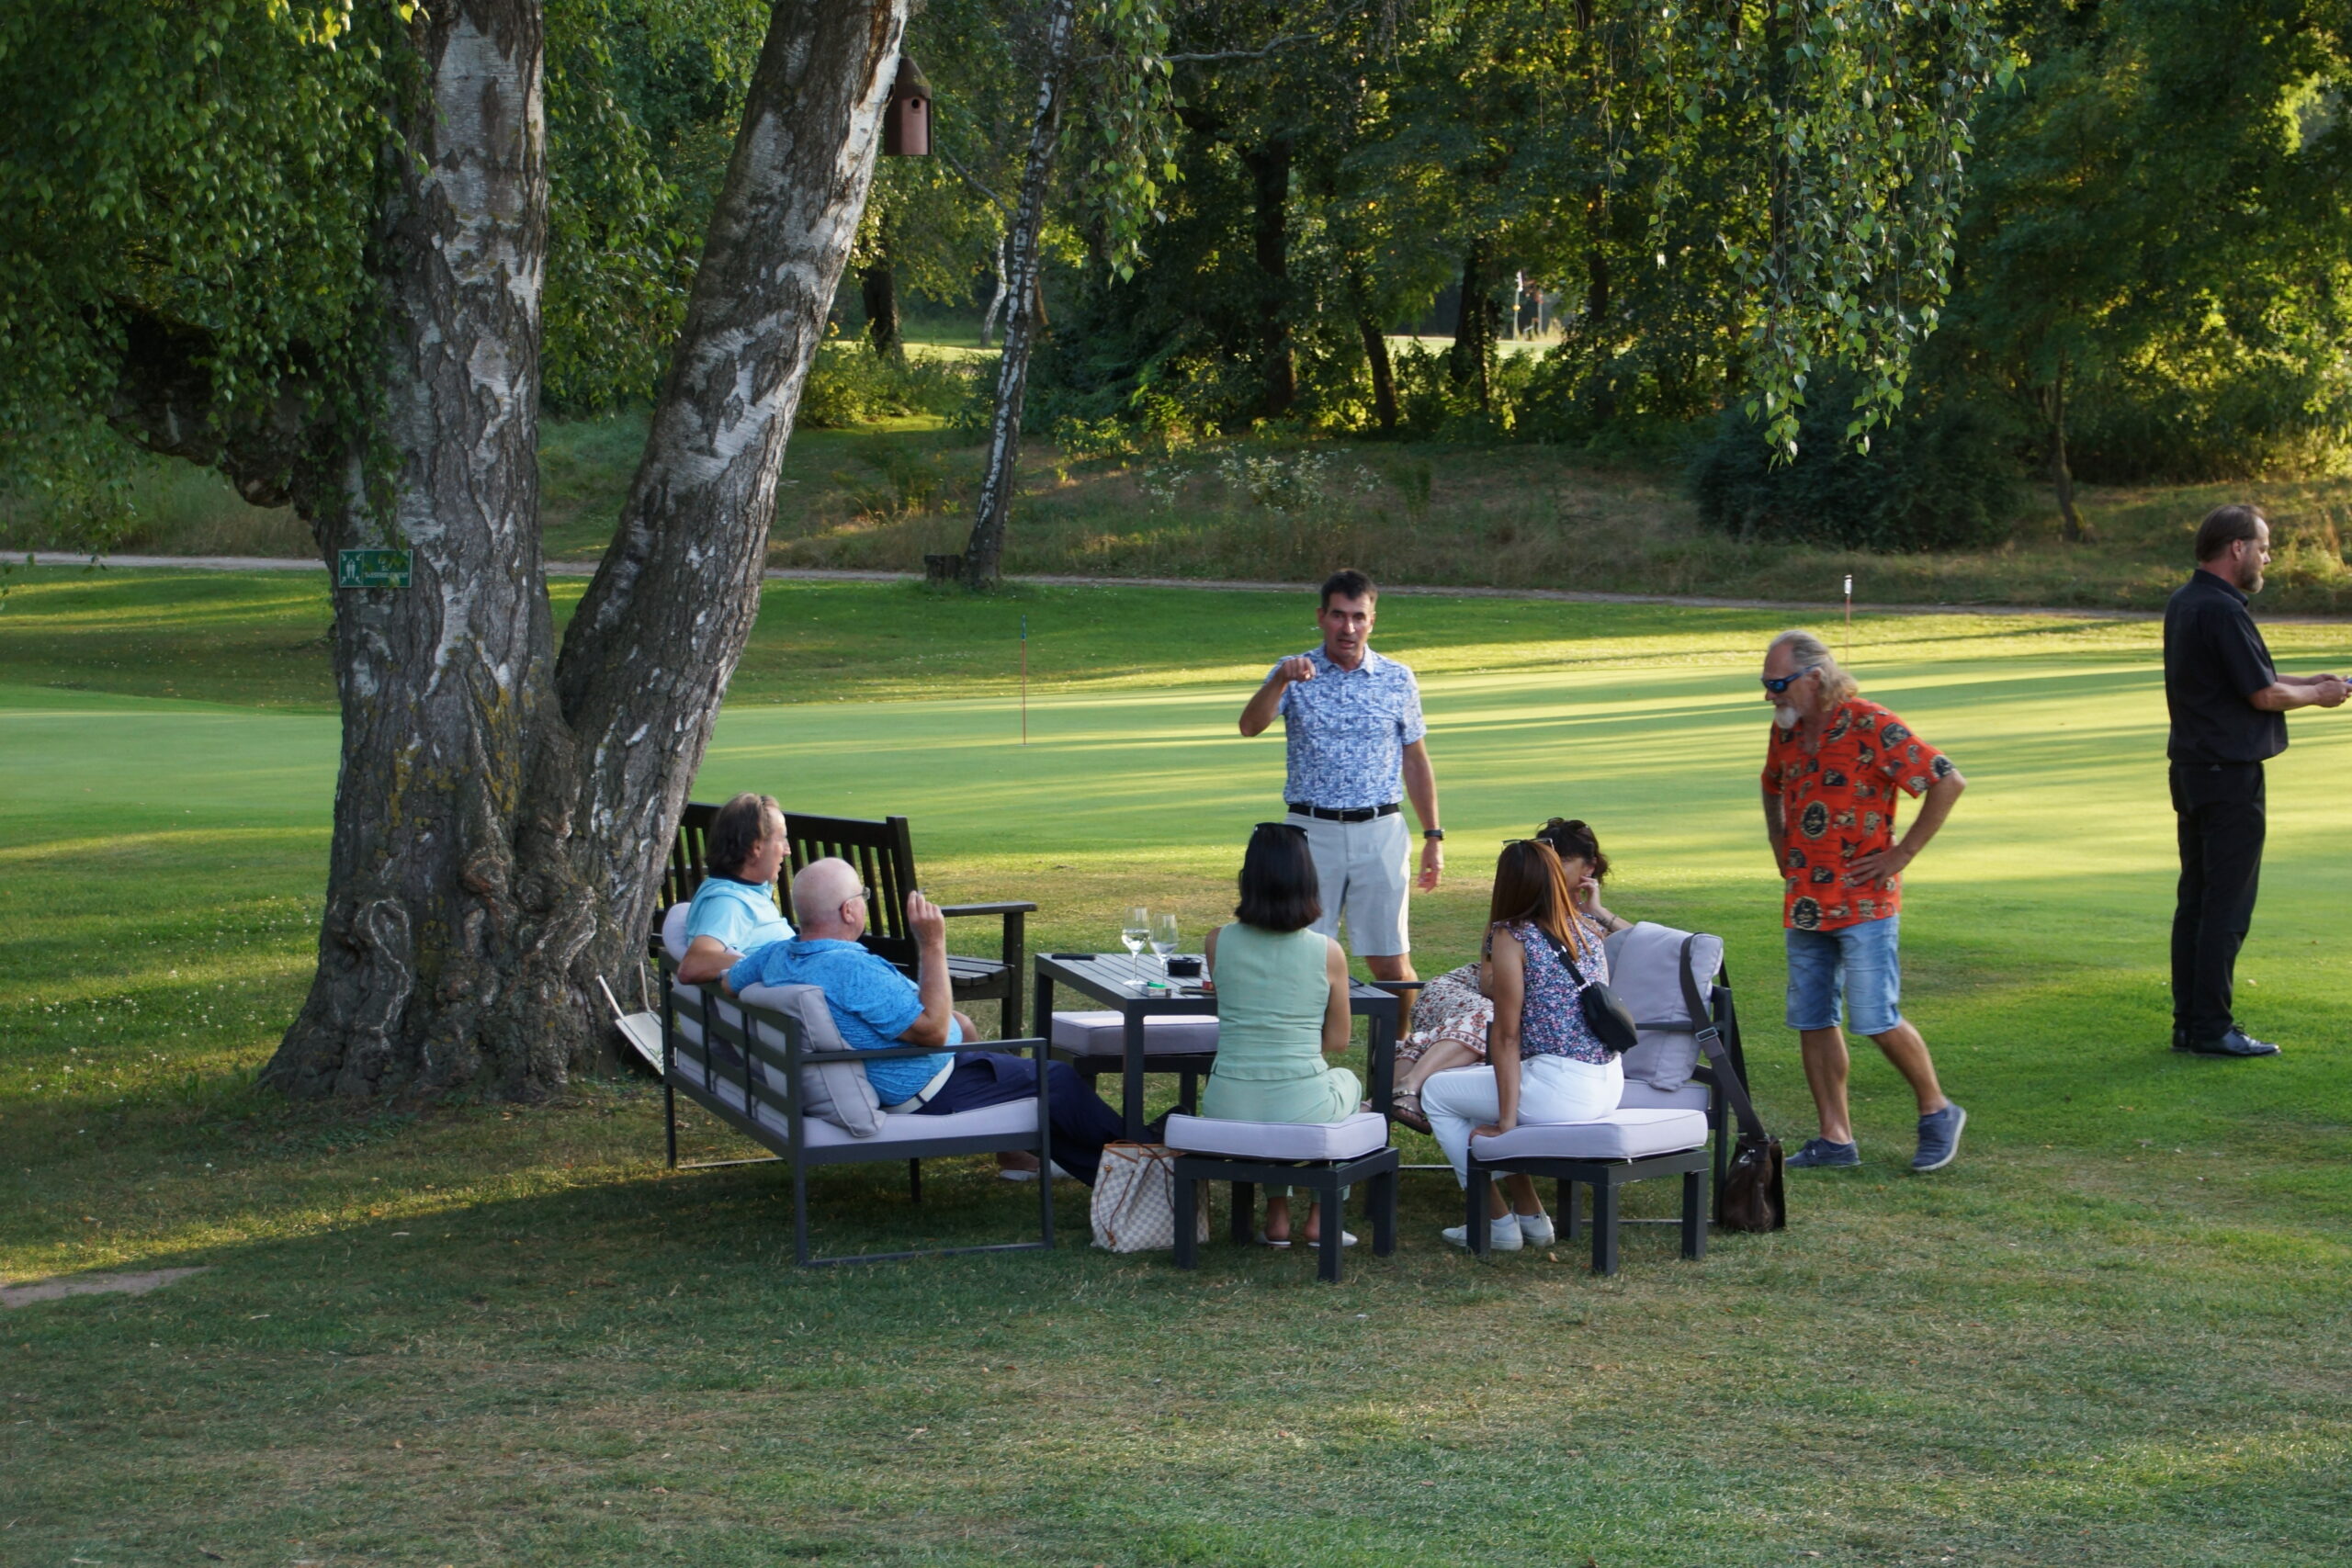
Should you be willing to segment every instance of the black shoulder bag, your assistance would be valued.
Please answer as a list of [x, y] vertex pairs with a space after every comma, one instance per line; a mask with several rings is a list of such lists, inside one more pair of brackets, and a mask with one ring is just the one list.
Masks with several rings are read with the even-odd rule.
[[1632, 1013], [1620, 997], [1604, 983], [1586, 980], [1569, 950], [1552, 933], [1537, 926], [1555, 954], [1576, 983], [1577, 998], [1584, 1017], [1592, 1032], [1611, 1055], [1621, 1055], [1639, 1043], [1637, 1027]]
[[1765, 1131], [1713, 1022], [1711, 1010], [1698, 986], [1690, 959], [1695, 937], [1685, 937], [1679, 961], [1690, 1025], [1711, 1066], [1719, 1089], [1731, 1104], [1740, 1130], [1718, 1197], [1716, 1221], [1729, 1229], [1759, 1233], [1786, 1227], [1782, 1145]]

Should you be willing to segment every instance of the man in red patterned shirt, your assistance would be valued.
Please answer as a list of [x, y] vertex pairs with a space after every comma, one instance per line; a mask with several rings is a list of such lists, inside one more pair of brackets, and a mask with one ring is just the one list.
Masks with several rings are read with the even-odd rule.
[[[1800, 1032], [1804, 1065], [1816, 1105], [1821, 1132], [1786, 1162], [1795, 1168], [1850, 1167], [1860, 1164], [1848, 1108], [1849, 1052], [1839, 1023], [1839, 1002], [1854, 1030], [1870, 1037], [1913, 1087], [1920, 1113], [1915, 1171], [1939, 1169], [1954, 1158], [1966, 1113], [1943, 1095], [1925, 1041], [1898, 1010], [1900, 874], [1940, 828], [1966, 784], [1951, 761], [1889, 710], [1860, 697], [1856, 683], [1813, 633], [1790, 630], [1772, 642], [1763, 666], [1764, 694], [1776, 712], [1761, 781], [1764, 816], [1784, 888], [1784, 920], [1789, 972], [1787, 1024]], [[1914, 823], [1899, 843], [1894, 838], [1897, 792], [1925, 798]]]

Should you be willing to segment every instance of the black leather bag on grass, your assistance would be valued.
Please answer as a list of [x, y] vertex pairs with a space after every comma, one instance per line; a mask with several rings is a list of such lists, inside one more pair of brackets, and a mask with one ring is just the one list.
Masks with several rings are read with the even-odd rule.
[[1614, 990], [1602, 982], [1586, 980], [1571, 953], [1559, 940], [1544, 931], [1544, 938], [1577, 986], [1578, 1001], [1588, 1026], [1611, 1055], [1619, 1055], [1638, 1044], [1638, 1029], [1631, 1010]]
[[1783, 1183], [1783, 1153], [1780, 1141], [1765, 1132], [1712, 1019], [1711, 1010], [1696, 982], [1690, 962], [1694, 937], [1684, 940], [1680, 958], [1680, 975], [1690, 1027], [1713, 1070], [1716, 1084], [1733, 1108], [1740, 1130], [1718, 1194], [1716, 1220], [1728, 1229], [1753, 1232], [1784, 1229], [1787, 1218]]

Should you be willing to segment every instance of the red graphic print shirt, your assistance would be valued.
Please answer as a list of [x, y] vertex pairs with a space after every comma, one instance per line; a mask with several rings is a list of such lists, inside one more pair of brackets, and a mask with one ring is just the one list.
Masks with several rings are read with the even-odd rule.
[[1792, 929], [1826, 931], [1886, 918], [1900, 911], [1899, 878], [1885, 886], [1851, 878], [1840, 869], [1848, 862], [1894, 845], [1897, 788], [1916, 797], [1955, 769], [1950, 760], [1882, 705], [1855, 697], [1840, 705], [1824, 729], [1818, 753], [1807, 754], [1796, 730], [1773, 727], [1761, 779], [1763, 788], [1781, 797], [1785, 832], [1785, 925]]

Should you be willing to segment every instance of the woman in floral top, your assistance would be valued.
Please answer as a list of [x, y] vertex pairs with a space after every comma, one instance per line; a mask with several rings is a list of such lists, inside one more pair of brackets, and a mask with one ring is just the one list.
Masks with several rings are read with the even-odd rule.
[[[1426, 1134], [1431, 1129], [1420, 1107], [1419, 1092], [1430, 1076], [1452, 1067], [1478, 1065], [1486, 1059], [1494, 1004], [1482, 991], [1483, 963], [1472, 963], [1442, 975], [1424, 985], [1410, 1015], [1410, 1029], [1397, 1044], [1396, 1087], [1390, 1114], [1395, 1121]], [[1585, 821], [1554, 817], [1533, 835], [1558, 853], [1578, 912], [1606, 934], [1629, 928], [1633, 922], [1620, 919], [1600, 904], [1600, 890], [1611, 866], [1591, 829]]]
[[[1578, 911], [1560, 858], [1547, 842], [1522, 840], [1506, 845], [1498, 860], [1490, 914], [1488, 976], [1495, 1013], [1488, 1035], [1489, 1066], [1447, 1070], [1426, 1080], [1421, 1100], [1437, 1141], [1465, 1187], [1469, 1145], [1474, 1137], [1509, 1132], [1521, 1122], [1557, 1123], [1593, 1120], [1617, 1108], [1624, 1083], [1621, 1063], [1592, 1032], [1578, 999], [1579, 982], [1606, 982], [1608, 971], [1600, 922]], [[1490, 1247], [1500, 1251], [1551, 1244], [1554, 1224], [1542, 1209], [1532, 1178], [1514, 1174], [1490, 1191]], [[1469, 1246], [1466, 1225], [1442, 1232], [1455, 1245]]]

